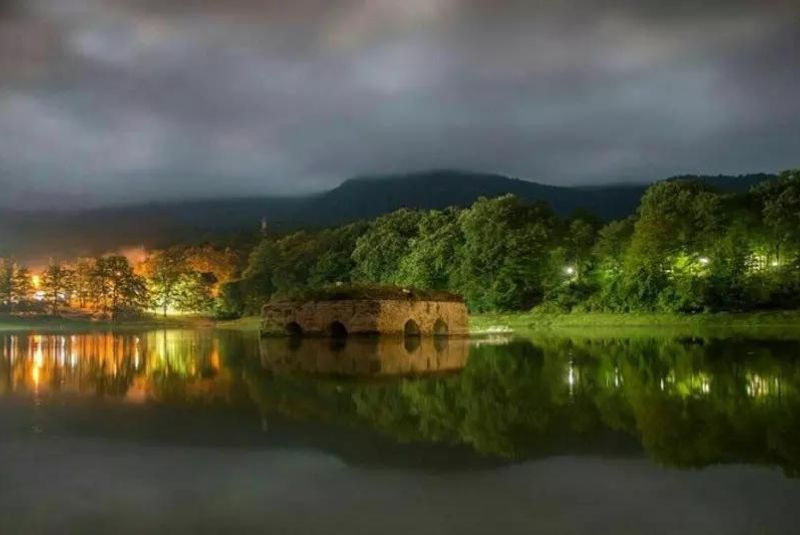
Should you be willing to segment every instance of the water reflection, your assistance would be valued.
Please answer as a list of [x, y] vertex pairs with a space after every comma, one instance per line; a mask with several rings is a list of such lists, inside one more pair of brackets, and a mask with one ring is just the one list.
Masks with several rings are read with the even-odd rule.
[[[272, 341], [260, 344], [256, 337], [209, 331], [154, 331], [135, 334], [94, 333], [70, 336], [0, 335], [0, 395], [24, 398], [79, 396], [137, 404], [149, 402], [173, 406], [200, 405], [223, 408], [247, 407], [261, 422], [276, 414], [304, 421], [369, 429], [401, 441], [467, 445], [480, 454], [501, 459], [521, 459], [570, 452], [609, 452], [609, 444], [637, 443], [652, 459], [671, 466], [694, 467], [736, 462], [777, 465], [794, 476], [800, 467], [800, 340], [669, 338], [541, 338], [485, 342], [450, 341], [442, 347], [427, 339], [409, 352], [401, 341], [351, 340], [342, 347], [328, 347], [326, 341]], [[386, 378], [380, 381], [359, 380], [361, 376]]]
[[[223, 366], [221, 354], [226, 351], [236, 351], [241, 344], [222, 337], [215, 336], [210, 332], [165, 330], [131, 334], [116, 334], [108, 332], [71, 335], [43, 335], [33, 334], [0, 336], [0, 394], [72, 395], [119, 398], [134, 402], [167, 398], [179, 393], [185, 398], [207, 399], [224, 390], [230, 381], [231, 369]], [[222, 347], [227, 340], [228, 347]]]
[[408, 338], [402, 337], [352, 337], [345, 340], [314, 338], [302, 339], [264, 338], [260, 341], [261, 361], [264, 368], [275, 373], [297, 373], [364, 377], [369, 376], [397, 376], [459, 371], [465, 367], [469, 351], [469, 340], [465, 338], [421, 337]]

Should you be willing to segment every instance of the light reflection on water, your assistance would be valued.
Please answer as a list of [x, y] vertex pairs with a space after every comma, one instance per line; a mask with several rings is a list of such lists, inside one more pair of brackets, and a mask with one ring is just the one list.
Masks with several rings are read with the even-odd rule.
[[[479, 456], [512, 462], [567, 453], [608, 452], [616, 443], [634, 443], [652, 460], [674, 467], [701, 467], [719, 463], [744, 463], [780, 466], [787, 475], [797, 475], [800, 463], [800, 341], [648, 336], [567, 338], [548, 335], [524, 339], [442, 340], [424, 339], [410, 347], [403, 339], [351, 339], [344, 344], [323, 340], [258, 340], [255, 335], [216, 331], [162, 330], [137, 333], [87, 333], [70, 335], [0, 334], [0, 399], [33, 400], [36, 407], [74, 398], [156, 407], [204, 407], [250, 413], [265, 427], [273, 416], [344, 429], [362, 429], [397, 442], [464, 446]], [[35, 432], [47, 434], [48, 428], [37, 422]]]

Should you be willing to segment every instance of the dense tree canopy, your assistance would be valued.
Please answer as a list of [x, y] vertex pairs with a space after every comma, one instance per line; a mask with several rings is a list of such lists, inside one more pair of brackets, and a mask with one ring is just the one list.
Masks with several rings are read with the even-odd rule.
[[797, 307], [800, 303], [798, 262], [800, 255], [800, 172], [787, 171], [745, 193], [723, 193], [704, 183], [681, 179], [656, 183], [647, 191], [635, 216], [605, 224], [591, 214], [579, 213], [568, 219], [559, 218], [546, 204], [523, 202], [511, 195], [492, 199], [481, 198], [469, 208], [425, 211], [401, 209], [364, 224], [264, 238], [252, 253], [243, 278], [222, 291], [238, 303], [234, 308], [253, 311], [273, 294], [340, 283], [389, 284], [462, 293], [472, 311], [526, 310], [538, 305], [562, 310], [661, 311], [743, 310], [757, 308]]
[[31, 272], [9, 259], [0, 263], [0, 307], [17, 310], [44, 294], [54, 310], [67, 303], [116, 315], [119, 309], [200, 312], [231, 316], [257, 312], [272, 297], [339, 285], [387, 285], [449, 291], [463, 295], [472, 312], [529, 310], [534, 307], [561, 312], [576, 310], [696, 312], [722, 310], [730, 311], [800, 307], [800, 171], [786, 171], [775, 179], [761, 182], [748, 191], [723, 193], [707, 183], [678, 178], [654, 184], [646, 192], [635, 215], [619, 221], [603, 222], [590, 213], [578, 212], [567, 218], [558, 216], [546, 203], [523, 201], [512, 195], [478, 199], [471, 207], [440, 210], [397, 210], [372, 220], [327, 229], [306, 229], [289, 233], [265, 232], [253, 248], [234, 244], [183, 245], [152, 252], [142, 265], [131, 266], [124, 257], [114, 256], [80, 260], [68, 266], [53, 264], [43, 274], [44, 288], [33, 288]]

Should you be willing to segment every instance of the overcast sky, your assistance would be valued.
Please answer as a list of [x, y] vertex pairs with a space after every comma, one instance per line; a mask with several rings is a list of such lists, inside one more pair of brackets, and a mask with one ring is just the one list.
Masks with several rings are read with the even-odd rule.
[[330, 188], [352, 175], [451, 167], [499, 172], [550, 184], [644, 181], [681, 173], [744, 173], [800, 166], [800, 2], [795, 0], [627, 0], [524, 0], [0, 0], [0, 204], [19, 207], [50, 204], [65, 206], [171, 198], [301, 193]]

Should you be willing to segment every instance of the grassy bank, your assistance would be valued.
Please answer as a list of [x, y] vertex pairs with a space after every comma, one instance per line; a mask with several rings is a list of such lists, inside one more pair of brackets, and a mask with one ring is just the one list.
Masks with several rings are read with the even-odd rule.
[[64, 317], [44, 315], [36, 316], [24, 316], [0, 315], [0, 331], [24, 331], [28, 330], [59, 331], [111, 330], [132, 329], [183, 328], [210, 327], [214, 325], [213, 321], [207, 318], [190, 316], [172, 317], [163, 317], [155, 316], [129, 320], [116, 321], [91, 319], [87, 317]]
[[800, 311], [770, 311], [768, 312], [696, 314], [690, 315], [651, 313], [631, 313], [627, 314], [601, 313], [548, 314], [538, 313], [486, 314], [472, 316], [470, 320], [471, 330], [476, 333], [485, 332], [519, 331], [539, 329], [570, 328], [650, 327], [655, 328], [667, 327], [740, 328], [776, 327], [785, 328], [800, 328]]
[[259, 331], [262, 319], [258, 316], [246, 316], [238, 319], [221, 321], [216, 322], [215, 327], [220, 329], [246, 331]]
[[[535, 330], [576, 330], [630, 328], [635, 329], [649, 328], [666, 329], [732, 329], [746, 331], [755, 331], [762, 329], [800, 330], [800, 311], [771, 311], [770, 312], [697, 314], [691, 315], [644, 313], [617, 314], [607, 313], [542, 314], [536, 313], [477, 314], [470, 317], [470, 329], [473, 334], [521, 332]], [[27, 317], [0, 315], [0, 331], [21, 331], [26, 330], [65, 331], [144, 329], [173, 328], [213, 328], [253, 332], [260, 328], [260, 317], [249, 316], [233, 320], [215, 321], [207, 317], [185, 316], [162, 317], [158, 316], [123, 321], [93, 320], [89, 318], [41, 316]]]

